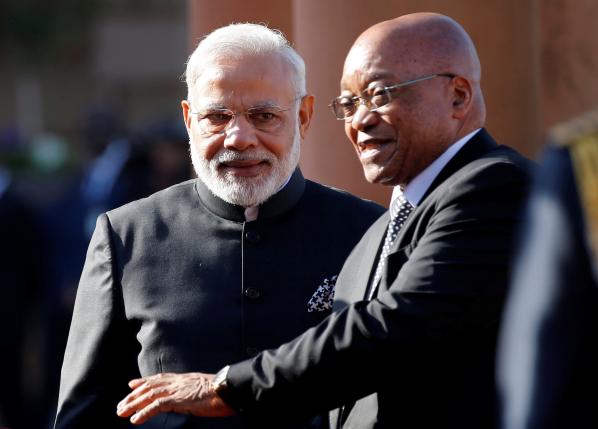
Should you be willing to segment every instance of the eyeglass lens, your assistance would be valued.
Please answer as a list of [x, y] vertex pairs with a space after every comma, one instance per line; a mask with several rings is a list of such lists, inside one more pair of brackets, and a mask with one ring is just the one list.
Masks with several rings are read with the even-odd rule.
[[284, 110], [279, 108], [253, 108], [243, 112], [236, 113], [228, 109], [220, 109], [199, 113], [198, 118], [199, 126], [204, 133], [211, 134], [221, 133], [226, 130], [229, 125], [233, 122], [236, 116], [241, 115], [245, 116], [246, 120], [257, 130], [269, 133], [273, 133], [279, 130], [284, 122], [284, 118], [282, 114]]

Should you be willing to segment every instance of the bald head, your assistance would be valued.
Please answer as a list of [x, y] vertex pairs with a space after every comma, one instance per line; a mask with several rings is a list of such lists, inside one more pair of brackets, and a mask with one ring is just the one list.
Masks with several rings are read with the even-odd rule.
[[485, 110], [483, 97], [480, 86], [481, 74], [480, 62], [473, 42], [462, 26], [448, 16], [432, 13], [414, 13], [376, 24], [361, 34], [352, 47], [345, 63], [344, 76], [353, 72], [347, 69], [360, 62], [353, 61], [356, 56], [361, 58], [368, 57], [371, 62], [384, 61], [400, 70], [403, 80], [407, 80], [420, 76], [439, 73], [448, 73], [463, 77], [472, 85], [473, 102], [471, 114], [472, 126], [482, 126], [485, 119]]
[[463, 28], [449, 17], [430, 13], [417, 13], [382, 22], [373, 26], [360, 35], [352, 47], [345, 62], [341, 84], [341, 95], [333, 103], [337, 117], [345, 118], [345, 132], [355, 147], [368, 181], [388, 185], [407, 184], [459, 139], [484, 126], [485, 108], [480, 84], [481, 72], [479, 60], [472, 41]]

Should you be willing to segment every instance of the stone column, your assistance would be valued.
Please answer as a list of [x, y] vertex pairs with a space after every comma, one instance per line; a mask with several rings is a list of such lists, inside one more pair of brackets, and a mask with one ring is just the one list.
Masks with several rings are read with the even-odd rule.
[[541, 87], [543, 114], [543, 127], [547, 128], [578, 115], [586, 111], [598, 108], [598, 38], [595, 27], [598, 22], [598, 2], [594, 0], [579, 0], [574, 3], [563, 0], [552, 0], [550, 1], [540, 1], [540, 39], [542, 76]]

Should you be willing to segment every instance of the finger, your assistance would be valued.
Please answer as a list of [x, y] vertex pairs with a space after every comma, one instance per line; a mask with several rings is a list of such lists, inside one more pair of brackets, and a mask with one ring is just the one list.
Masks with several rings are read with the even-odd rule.
[[168, 401], [163, 398], [159, 398], [154, 401], [143, 409], [139, 411], [134, 415], [132, 416], [130, 420], [132, 423], [137, 425], [142, 424], [151, 418], [161, 413], [173, 411], [173, 407]]
[[119, 410], [125, 406], [129, 404], [144, 394], [151, 390], [152, 387], [148, 383], [144, 383], [131, 392], [122, 400], [117, 404], [117, 410]]
[[165, 383], [172, 379], [172, 378], [177, 376], [177, 374], [171, 373], [158, 373], [153, 375], [139, 378], [131, 380], [129, 383], [130, 387], [132, 385], [138, 386], [144, 383], [152, 384], [156, 384], [156, 385]]
[[129, 381], [128, 385], [131, 389], [135, 389], [136, 388], [144, 383], [145, 383], [145, 378], [141, 378], [137, 379], [134, 379]]
[[127, 402], [122, 400], [117, 407], [117, 414], [121, 417], [128, 417], [154, 402], [157, 400], [161, 401], [170, 394], [166, 388], [160, 387], [158, 388], [153, 388], [136, 398], [132, 398]]
[[129, 382], [129, 386], [134, 389], [134, 390], [127, 395], [117, 406], [117, 409], [120, 408], [138, 397], [147, 392], [151, 389], [166, 385], [168, 384], [170, 379], [172, 378], [173, 374], [157, 374], [155, 375], [132, 380]]

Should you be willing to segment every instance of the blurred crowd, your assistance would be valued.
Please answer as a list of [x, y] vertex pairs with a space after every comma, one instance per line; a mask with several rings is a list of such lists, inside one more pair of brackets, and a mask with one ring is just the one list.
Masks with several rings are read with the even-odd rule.
[[16, 128], [0, 129], [0, 236], [4, 245], [0, 247], [0, 265], [2, 296], [0, 310], [0, 366], [5, 369], [0, 387], [0, 425], [25, 429], [51, 427], [57, 399], [60, 371], [76, 290], [89, 240], [98, 214], [142, 197], [191, 177], [186, 129], [180, 118], [160, 120], [136, 130], [128, 129], [117, 109], [99, 105], [85, 112], [79, 122], [75, 142], [54, 134], [45, 134], [25, 141]]

